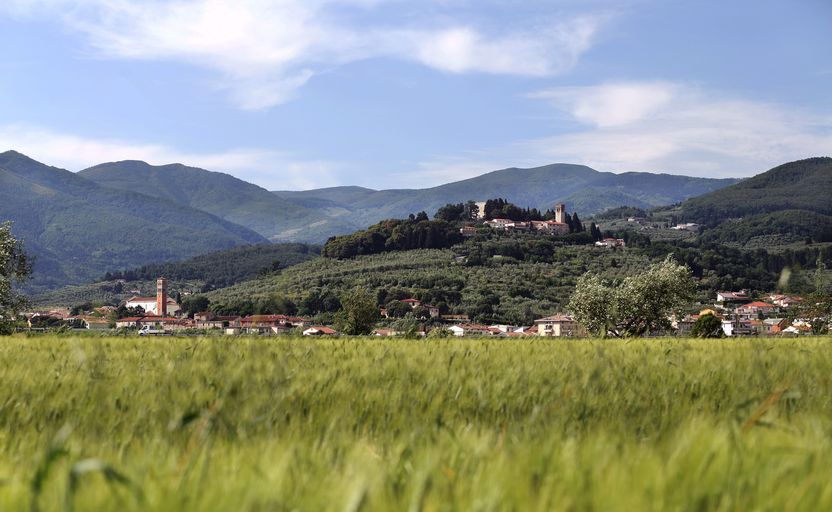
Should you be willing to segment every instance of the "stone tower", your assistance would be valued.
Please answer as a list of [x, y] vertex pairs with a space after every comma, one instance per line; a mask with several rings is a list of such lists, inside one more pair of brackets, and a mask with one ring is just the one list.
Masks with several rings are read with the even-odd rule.
[[167, 316], [167, 294], [166, 279], [162, 277], [157, 279], [156, 310], [157, 316]]
[[557, 203], [555, 206], [555, 222], [560, 223], [566, 223], [566, 208], [565, 204], [561, 203]]

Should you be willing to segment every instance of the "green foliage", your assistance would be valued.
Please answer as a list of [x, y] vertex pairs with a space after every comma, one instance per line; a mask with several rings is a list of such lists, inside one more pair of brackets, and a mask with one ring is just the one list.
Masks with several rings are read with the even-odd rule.
[[720, 338], [724, 336], [721, 320], [712, 314], [706, 314], [699, 317], [694, 324], [692, 328], [691, 335], [698, 338]]
[[637, 217], [644, 218], [649, 215], [646, 209], [629, 206], [620, 206], [618, 207], [608, 209], [594, 215], [595, 220], [605, 220], [626, 219], [632, 217]]
[[[551, 263], [518, 261], [506, 264], [503, 258], [492, 258], [477, 265], [464, 264], [460, 255], [448, 250], [418, 250], [402, 252], [392, 252], [340, 261], [324, 258], [309, 261], [275, 275], [208, 293], [214, 305], [284, 293], [297, 302], [302, 314], [309, 315], [336, 311], [341, 307], [337, 297], [356, 287], [366, 288], [376, 299], [377, 304], [385, 305], [394, 300], [413, 298], [440, 308], [442, 313], [467, 314], [475, 321], [523, 325], [564, 307], [579, 276], [589, 270], [610, 278], [620, 278], [646, 269], [650, 263], [649, 259], [635, 252], [609, 251], [589, 246], [555, 246], [546, 257]], [[618, 264], [614, 267], [609, 263], [615, 258]]]
[[176, 262], [146, 265], [131, 270], [108, 272], [104, 275], [104, 281], [123, 280], [128, 282], [137, 281], [151, 281], [162, 275], [172, 281], [202, 281], [206, 290], [225, 287], [250, 279], [272, 273], [318, 256], [320, 248], [303, 244], [258, 244], [209, 253], [185, 260]]
[[15, 289], [28, 278], [31, 272], [31, 266], [22, 242], [12, 234], [12, 223], [5, 222], [0, 225], [0, 335], [10, 333], [13, 329], [13, 323], [16, 319], [19, 312], [26, 302], [26, 297]]
[[362, 288], [355, 288], [341, 297], [342, 310], [336, 315], [336, 328], [341, 332], [348, 335], [366, 335], [371, 333], [379, 314], [378, 307], [373, 296]]
[[210, 305], [210, 301], [207, 297], [200, 295], [195, 295], [183, 299], [180, 305], [183, 313], [193, 319], [194, 314], [207, 311]]
[[395, 300], [388, 303], [386, 307], [387, 312], [390, 317], [397, 318], [402, 318], [408, 314], [412, 313], [412, 309], [411, 306], [398, 300]]
[[447, 340], [195, 338], [98, 338], [13, 337], [0, 344], [0, 395], [5, 396], [0, 417], [0, 499], [4, 510], [234, 511], [291, 510], [712, 510], [829, 510], [832, 506], [832, 442], [828, 434], [832, 428], [832, 340], [609, 340], [602, 342], [551, 340]]
[[568, 308], [578, 322], [585, 326], [591, 334], [598, 336], [634, 337], [670, 329], [670, 315], [680, 316], [694, 298], [695, 284], [687, 267], [678, 264], [669, 257], [661, 263], [654, 264], [646, 272], [627, 277], [619, 283], [606, 283], [598, 276], [586, 274], [579, 279], [575, 291], [570, 300]]
[[341, 259], [350, 258], [361, 255], [375, 254], [391, 251], [401, 251], [417, 249], [436, 249], [447, 248], [463, 240], [456, 226], [443, 220], [428, 221], [427, 215], [423, 212], [418, 215], [411, 215], [409, 219], [402, 220], [394, 219], [383, 221], [367, 229], [352, 234], [329, 239], [322, 250], [322, 255], [331, 258]]

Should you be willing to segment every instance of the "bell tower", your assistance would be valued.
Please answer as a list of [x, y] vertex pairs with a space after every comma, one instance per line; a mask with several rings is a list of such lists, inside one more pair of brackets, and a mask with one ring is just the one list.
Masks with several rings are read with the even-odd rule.
[[157, 279], [156, 308], [156, 312], [158, 316], [167, 316], [167, 289], [166, 280], [164, 277], [160, 277]]
[[563, 224], [566, 223], [565, 215], [566, 217], [566, 208], [565, 204], [561, 203], [555, 203], [555, 222]]

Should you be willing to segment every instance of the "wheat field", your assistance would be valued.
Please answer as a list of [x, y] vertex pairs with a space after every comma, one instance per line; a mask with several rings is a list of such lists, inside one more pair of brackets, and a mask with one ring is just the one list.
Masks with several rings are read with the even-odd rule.
[[259, 338], [14, 337], [0, 338], [0, 510], [316, 511], [321, 510], [830, 510], [832, 501], [832, 339], [710, 340], [426, 340]]

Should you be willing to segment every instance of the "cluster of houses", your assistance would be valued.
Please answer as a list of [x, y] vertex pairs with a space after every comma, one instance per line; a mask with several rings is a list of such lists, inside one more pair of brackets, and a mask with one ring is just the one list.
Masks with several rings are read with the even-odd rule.
[[697, 314], [688, 315], [672, 323], [680, 335], [688, 334], [697, 320], [703, 315], [712, 315], [720, 319], [723, 333], [727, 336], [803, 335], [813, 333], [810, 319], [802, 319], [795, 309], [805, 301], [801, 296], [778, 294], [770, 294], [759, 300], [754, 300], [746, 289], [736, 292], [718, 292], [713, 307], [703, 309]]
[[[566, 206], [562, 203], [555, 204], [555, 219], [543, 221], [515, 221], [510, 219], [500, 218], [496, 218], [489, 220], [485, 220], [482, 224], [497, 230], [508, 232], [534, 232], [551, 235], [562, 235], [569, 234], [570, 230], [568, 223], [566, 221]], [[475, 235], [477, 231], [477, 226], [472, 225], [468, 225], [460, 228], [460, 233], [466, 237]], [[479, 210], [478, 219], [484, 218], [484, 202], [477, 203]]]

